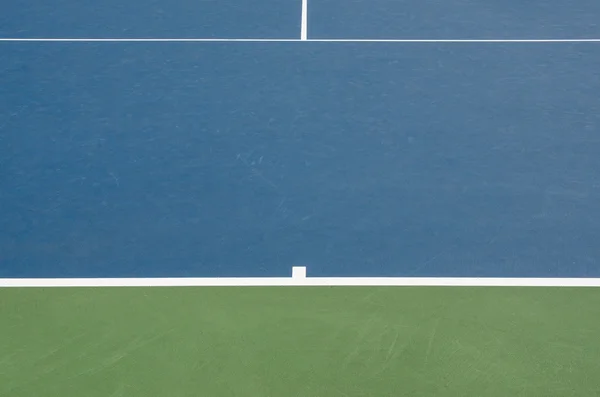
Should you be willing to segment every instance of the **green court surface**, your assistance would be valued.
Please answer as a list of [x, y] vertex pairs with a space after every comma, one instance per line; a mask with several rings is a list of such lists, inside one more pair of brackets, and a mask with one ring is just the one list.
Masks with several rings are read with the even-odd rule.
[[205, 288], [10, 288], [0, 289], [0, 396], [36, 397], [49, 396], [247, 396], [251, 397], [282, 396], [413, 396], [600, 396], [600, 289], [545, 288], [363, 287], [209, 287]]

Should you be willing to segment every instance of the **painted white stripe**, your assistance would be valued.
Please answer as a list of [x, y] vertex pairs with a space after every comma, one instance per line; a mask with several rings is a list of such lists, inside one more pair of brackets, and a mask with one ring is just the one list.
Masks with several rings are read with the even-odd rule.
[[422, 287], [428, 286], [459, 287], [600, 287], [600, 278], [393, 278], [351, 278], [316, 278], [290, 277], [288, 278], [92, 278], [0, 279], [0, 288], [5, 287], [186, 287], [190, 286], [213, 287], [278, 287], [301, 286], [399, 286]]
[[301, 39], [302, 41], [306, 41], [308, 37], [308, 0], [302, 0], [302, 6], [301, 27]]
[[170, 43], [183, 42], [192, 43], [229, 42], [252, 43], [276, 43], [299, 42], [328, 43], [600, 43], [600, 38], [580, 39], [301, 39], [280, 39], [274, 38], [270, 39], [252, 38], [0, 38], [0, 42], [68, 42], [73, 43], [77, 42], [90, 43], [96, 42], [119, 43], [136, 43], [140, 42], [155, 43]]

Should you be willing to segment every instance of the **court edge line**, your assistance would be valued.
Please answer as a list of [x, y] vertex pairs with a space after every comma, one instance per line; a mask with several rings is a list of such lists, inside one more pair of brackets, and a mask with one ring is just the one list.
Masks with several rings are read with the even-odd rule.
[[[77, 42], [92, 43], [96, 42], [119, 43], [119, 42], [126, 43], [174, 43], [178, 42], [185, 43], [209, 43], [228, 42], [251, 43], [282, 43], [301, 42], [324, 43], [434, 43], [541, 43], [600, 43], [600, 38], [580, 39], [310, 39], [306, 38], [294, 39], [285, 39], [235, 38], [0, 38], [0, 42]], [[307, 35], [306, 30], [300, 35]]]
[[317, 287], [350, 286], [445, 287], [600, 287], [600, 278], [443, 278], [420, 278], [416, 277], [402, 278], [378, 278], [346, 277], [340, 278], [316, 277], [312, 278], [290, 277], [284, 278], [270, 277], [268, 278], [74, 278], [0, 279], [0, 288], [13, 287], [292, 287], [313, 286]]

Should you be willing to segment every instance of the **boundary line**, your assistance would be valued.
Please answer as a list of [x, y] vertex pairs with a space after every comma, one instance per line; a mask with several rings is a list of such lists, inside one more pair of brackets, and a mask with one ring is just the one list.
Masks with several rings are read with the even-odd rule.
[[297, 39], [290, 38], [286, 39], [272, 38], [0, 38], [0, 42], [63, 42], [74, 43], [78, 42], [89, 43], [99, 42], [108, 43], [194, 43], [218, 43], [227, 42], [250, 43], [281, 43], [302, 42], [325, 43], [434, 43], [543, 43], [600, 43], [600, 38], [580, 39], [307, 39], [307, 25], [304, 24], [305, 15], [303, 15], [301, 38]]
[[0, 288], [15, 287], [294, 287], [373, 286], [420, 287], [600, 287], [600, 278], [359, 278], [289, 278], [108, 278], [12, 279], [0, 279]]

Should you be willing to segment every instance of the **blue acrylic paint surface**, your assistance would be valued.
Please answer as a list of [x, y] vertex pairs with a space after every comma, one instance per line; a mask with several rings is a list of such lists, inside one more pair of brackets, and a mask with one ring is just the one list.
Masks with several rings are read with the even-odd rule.
[[[599, 277], [600, 154], [600, 48], [594, 44], [527, 44], [204, 43], [3, 43], [0, 49], [0, 277], [286, 276], [293, 265], [307, 266], [310, 276], [474, 276]], [[216, 32], [220, 35], [294, 35], [274, 24], [263, 30], [242, 23]], [[67, 35], [58, 24], [50, 28], [31, 19], [28, 34]], [[163, 28], [181, 35], [209, 35], [206, 31], [178, 30], [173, 24]], [[312, 29], [334, 35], [342, 31], [322, 21]], [[107, 36], [120, 34], [118, 18]], [[143, 25], [132, 36], [148, 34]], [[88, 26], [90, 35], [102, 35]]]

